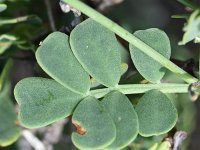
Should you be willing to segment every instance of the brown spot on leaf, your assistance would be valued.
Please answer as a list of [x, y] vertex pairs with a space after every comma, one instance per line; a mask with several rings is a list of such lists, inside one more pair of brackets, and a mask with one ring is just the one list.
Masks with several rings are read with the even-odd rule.
[[16, 120], [15, 123], [17, 126], [20, 126], [20, 124], [19, 120]]
[[84, 135], [86, 133], [86, 129], [82, 127], [80, 123], [77, 121], [72, 121], [72, 122], [76, 128], [76, 132], [81, 135]]

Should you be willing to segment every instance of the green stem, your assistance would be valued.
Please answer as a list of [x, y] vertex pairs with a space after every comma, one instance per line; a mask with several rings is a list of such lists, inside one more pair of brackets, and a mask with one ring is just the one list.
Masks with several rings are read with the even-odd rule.
[[120, 85], [116, 88], [107, 88], [94, 90], [90, 91], [90, 95], [95, 97], [98, 98], [104, 97], [105, 95], [114, 90], [120, 91], [121, 93], [126, 94], [136, 94], [143, 93], [147, 92], [151, 90], [158, 90], [164, 93], [188, 93], [188, 90], [189, 84], [174, 84], [165, 83], [161, 84], [134, 84]]
[[152, 58], [173, 72], [181, 78], [188, 83], [193, 83], [199, 80], [195, 78], [177, 66], [162, 55], [146, 44], [132, 34], [130, 33], [120, 26], [104, 16], [95, 10], [91, 8], [82, 2], [78, 0], [62, 0], [67, 3], [71, 6], [79, 10], [94, 20], [103, 25], [118, 35], [122, 38], [130, 43], [139, 49]]
[[21, 22], [27, 21], [28, 20], [30, 16], [21, 16], [23, 17], [19, 17], [11, 19], [2, 19], [0, 22], [0, 27], [2, 25], [11, 24], [15, 24]]
[[2, 72], [1, 71], [0, 80], [0, 91], [1, 91], [5, 82], [7, 77], [8, 77], [8, 73], [9, 73], [11, 66], [12, 68], [13, 62], [10, 58], [6, 63]]
[[193, 2], [191, 1], [193, 0], [178, 0], [178, 2], [182, 3], [184, 5], [193, 9], [193, 10], [200, 9], [200, 6], [197, 4]]

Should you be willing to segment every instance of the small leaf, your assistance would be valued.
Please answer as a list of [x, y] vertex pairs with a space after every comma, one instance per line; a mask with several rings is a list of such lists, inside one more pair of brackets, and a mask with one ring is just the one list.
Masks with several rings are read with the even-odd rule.
[[[135, 66], [141, 75], [147, 80], [151, 82], [155, 83], [159, 82], [164, 75], [166, 71], [166, 69], [160, 64], [134, 46], [132, 45], [130, 45], [130, 49], [131, 55], [132, 60]], [[162, 31], [158, 29], [154, 28], [150, 29], [137, 31], [134, 33], [135, 36], [154, 49], [168, 59], [170, 58], [171, 53], [170, 42], [166, 34]]]
[[[127, 72], [128, 68], [128, 64], [124, 63], [121, 63], [121, 75], [123, 75]], [[99, 82], [97, 82], [95, 78], [92, 78], [90, 79], [91, 83], [91, 88], [95, 88], [101, 85]]]
[[200, 23], [200, 19], [199, 10], [197, 10], [193, 12], [188, 20], [188, 21], [184, 28], [183, 29], [185, 33], [184, 34], [183, 38], [181, 42], [179, 42], [180, 45], [184, 45], [189, 42], [193, 40], [197, 37], [200, 36], [200, 28], [199, 30]]
[[73, 123], [77, 128], [77, 133], [73, 133], [72, 136], [72, 140], [75, 145], [80, 149], [94, 150], [95, 149], [102, 149], [111, 144], [114, 140], [116, 136], [116, 129], [114, 123], [103, 107], [98, 100], [92, 97], [88, 97], [81, 101], [74, 112], [72, 119]]
[[55, 81], [53, 80], [41, 78], [28, 78], [20, 81], [16, 86], [14, 90], [15, 97], [19, 105], [20, 109], [19, 118], [21, 122], [25, 127], [32, 128], [41, 127], [52, 123], [58, 120], [66, 117], [70, 115], [73, 111], [75, 107], [82, 98], [82, 95], [77, 94], [67, 89]]
[[138, 116], [139, 122], [139, 132], [141, 136], [147, 137], [155, 135], [157, 136], [158, 135], [166, 133], [172, 129], [175, 125], [177, 120], [177, 111], [175, 107], [169, 98], [164, 94], [158, 91], [154, 90], [155, 91], [150, 91], [145, 94], [144, 95], [139, 101], [139, 102], [136, 107], [136, 111]]
[[121, 62], [120, 55], [120, 46], [116, 39], [115, 34], [106, 28], [91, 19], [88, 19], [82, 23], [77, 26], [72, 32], [70, 38], [70, 43], [74, 54], [86, 71], [100, 83], [108, 87], [113, 87], [117, 85], [120, 79], [121, 74], [121, 70], [120, 66]]
[[68, 38], [68, 36], [63, 33], [59, 32], [55, 32], [51, 34], [42, 42], [42, 44], [38, 49], [36, 53], [36, 57], [39, 64], [46, 73], [47, 73], [58, 82], [67, 88], [75, 92], [83, 93], [87, 93], [88, 92], [90, 87], [90, 83], [89, 76], [82, 67], [74, 56], [69, 45]]
[[138, 124], [138, 120], [137, 115], [133, 107], [133, 106], [127, 97], [119, 92], [115, 91], [117, 92], [112, 92], [107, 95], [102, 101], [103, 106], [104, 106], [114, 121], [114, 122], [116, 126], [116, 131], [117, 133], [115, 141], [105, 149], [115, 149], [113, 150], [121, 149], [125, 147], [133, 141], [136, 137], [138, 133], [138, 128], [139, 128]]
[[1, 12], [7, 9], [7, 5], [5, 4], [0, 4], [0, 12]]
[[3, 90], [0, 94], [0, 121], [1, 119], [0, 128], [0, 146], [7, 146], [13, 143], [19, 138], [20, 134], [19, 126], [16, 124], [17, 120], [17, 118], [16, 114], [14, 110], [15, 109], [13, 104], [12, 103], [8, 93], [9, 93], [10, 89], [8, 86], [8, 84], [6, 84], [3, 89]]

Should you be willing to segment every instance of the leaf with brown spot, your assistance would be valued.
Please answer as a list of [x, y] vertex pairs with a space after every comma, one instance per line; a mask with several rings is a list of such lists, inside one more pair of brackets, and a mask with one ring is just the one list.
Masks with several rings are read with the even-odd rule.
[[36, 128], [48, 125], [52, 123], [68, 116], [72, 114], [76, 106], [80, 101], [83, 97], [83, 96], [69, 90], [54, 80], [42, 78], [27, 78], [22, 80], [16, 85], [14, 92], [15, 96], [15, 97], [19, 105], [19, 119], [22, 125], [29, 128]]
[[[115, 139], [116, 135], [116, 128], [112, 119], [109, 115], [105, 110], [105, 109], [100, 103], [98, 100], [92, 97], [88, 97], [81, 101], [75, 110], [72, 118], [72, 122], [75, 122], [75, 125], [78, 125], [78, 133], [74, 132], [72, 135], [72, 140], [75, 145], [80, 149], [94, 150], [95, 149], [102, 149], [106, 147], [112, 143]], [[83, 131], [87, 131], [85, 134], [81, 135], [80, 132], [82, 133]]]
[[76, 128], [76, 132], [81, 135], [84, 135], [86, 133], [86, 129], [82, 127], [80, 123], [76, 121], [71, 122], [73, 123]]

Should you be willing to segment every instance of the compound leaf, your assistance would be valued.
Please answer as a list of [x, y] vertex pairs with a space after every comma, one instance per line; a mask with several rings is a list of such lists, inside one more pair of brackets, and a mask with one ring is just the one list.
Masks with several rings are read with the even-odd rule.
[[116, 136], [116, 129], [114, 123], [111, 118], [105, 110], [105, 109], [100, 103], [98, 100], [92, 97], [88, 97], [81, 101], [74, 112], [72, 119], [73, 123], [77, 128], [77, 133], [74, 132], [72, 135], [72, 140], [75, 145], [80, 149], [94, 150], [95, 149], [102, 149], [111, 144], [114, 140]]
[[132, 142], [136, 137], [138, 133], [138, 128], [139, 128], [138, 124], [138, 120], [137, 115], [133, 107], [133, 106], [127, 97], [123, 94], [117, 91], [116, 91], [108, 94], [102, 101], [103, 106], [104, 106], [112, 118], [116, 126], [116, 138], [114, 142], [105, 149], [112, 149], [116, 150], [118, 149], [122, 149]]
[[59, 32], [55, 32], [51, 34], [42, 42], [42, 43], [40, 47], [38, 49], [36, 53], [36, 57], [39, 64], [46, 73], [47, 73], [58, 82], [67, 88], [73, 91], [81, 93], [87, 93], [90, 87], [90, 83], [89, 76], [82, 67], [74, 56], [69, 45], [68, 38], [68, 36], [63, 33]]
[[116, 39], [115, 34], [106, 28], [91, 19], [88, 19], [82, 23], [77, 26], [72, 32], [70, 38], [70, 42], [72, 50], [74, 54], [86, 71], [100, 83], [108, 87], [113, 87], [117, 85], [120, 79], [121, 74], [121, 70], [120, 66], [121, 62], [120, 53], [120, 46]]
[[182, 41], [178, 44], [183, 45], [184, 45], [189, 42], [195, 39], [195, 38], [199, 38], [200, 34], [200, 27], [199, 29], [200, 23], [200, 19], [199, 10], [197, 10], [193, 12], [189, 18], [187, 23], [183, 29], [185, 33], [184, 34]]
[[157, 136], [158, 135], [166, 133], [172, 129], [174, 127], [177, 120], [177, 111], [171, 100], [164, 94], [159, 91], [153, 90], [148, 92], [139, 100], [139, 102], [136, 107], [136, 111], [138, 116], [139, 122], [139, 131], [140, 135], [147, 137], [155, 135]]
[[0, 94], [0, 121], [1, 119], [0, 128], [0, 146], [7, 146], [13, 143], [19, 138], [20, 134], [20, 130], [18, 125], [17, 124], [17, 118], [16, 114], [14, 110], [15, 110], [14, 106], [12, 103], [8, 93], [10, 90], [6, 84]]
[[21, 80], [16, 86], [14, 90], [15, 97], [20, 107], [19, 118], [22, 124], [26, 127], [33, 128], [45, 126], [58, 120], [66, 117], [70, 115], [73, 111], [75, 107], [82, 98], [82, 96], [67, 89], [60, 84], [53, 80], [41, 78], [28, 78]]
[[[135, 66], [141, 75], [147, 80], [151, 82], [156, 83], [160, 81], [160, 80], [164, 75], [166, 71], [166, 69], [160, 64], [154, 60], [149, 56], [144, 53], [133, 45], [130, 45], [130, 49], [131, 55], [132, 60]], [[151, 29], [143, 30], [136, 31], [134, 34], [135, 36], [154, 49], [159, 53], [165, 57], [169, 59], [171, 54], [171, 51], [170, 42], [166, 34], [162, 31], [158, 29], [154, 28]]]

